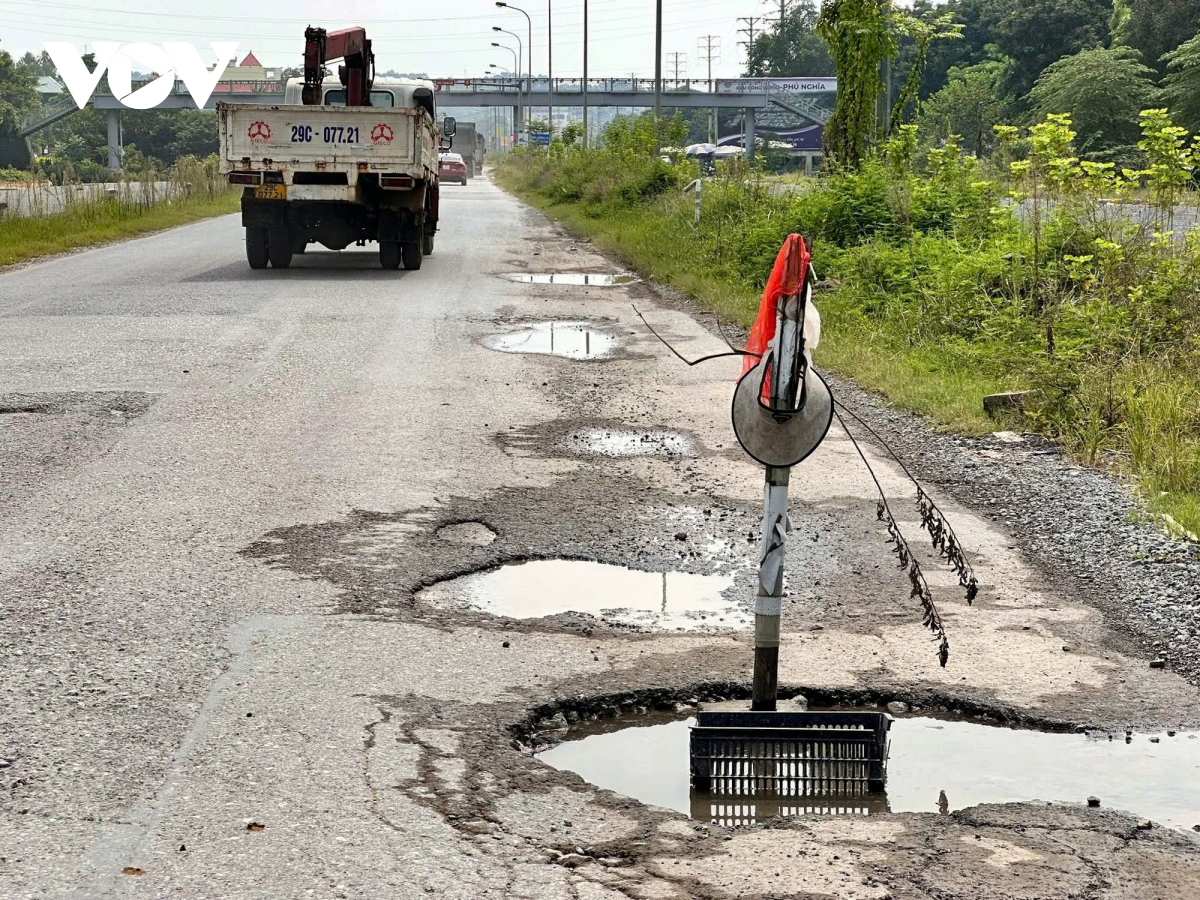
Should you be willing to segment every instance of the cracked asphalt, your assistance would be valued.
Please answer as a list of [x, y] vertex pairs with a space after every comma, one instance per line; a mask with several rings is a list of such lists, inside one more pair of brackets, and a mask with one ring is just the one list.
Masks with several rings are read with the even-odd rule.
[[[383, 272], [373, 252], [308, 252], [286, 272], [248, 270], [236, 216], [0, 272], [0, 897], [708, 898], [1190, 898], [1200, 895], [1200, 838], [1073, 798], [976, 807], [951, 813], [796, 819], [728, 831], [592, 787], [532, 756], [558, 721], [746, 691], [752, 654], [748, 633], [655, 633], [570, 614], [530, 621], [423, 606], [420, 590], [445, 579], [514, 561], [561, 557], [734, 577], [731, 599], [749, 605], [763, 474], [738, 450], [726, 418], [737, 362], [683, 368], [639, 323], [630, 301], [687, 354], [721, 348], [709, 318], [667, 292], [642, 283], [613, 287], [519, 284], [497, 276], [510, 272], [614, 272], [614, 264], [480, 178], [447, 194], [437, 251], [419, 272]], [[1200, 726], [1200, 693], [1171, 669], [1149, 669], [1147, 652], [1111, 612], [1055, 579], [1053, 567], [960, 487], [941, 500], [974, 562], [981, 593], [972, 608], [919, 539], [915, 506], [894, 504], [940, 603], [951, 642], [950, 666], [941, 670], [875, 516], [873, 488], [844, 435], [837, 431], [794, 475], [781, 683], [818, 700], [864, 705], [896, 701], [1026, 726], [1111, 729]], [[545, 320], [589, 321], [619, 338], [611, 357], [592, 361], [488, 350], [493, 337]], [[681, 432], [689, 454], [587, 457], [568, 436], [590, 428]], [[907, 494], [897, 466], [866, 448], [891, 496]]]

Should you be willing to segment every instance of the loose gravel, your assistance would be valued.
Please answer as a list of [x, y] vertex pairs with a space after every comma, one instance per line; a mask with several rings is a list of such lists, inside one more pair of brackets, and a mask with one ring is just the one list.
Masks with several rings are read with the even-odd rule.
[[[1112, 622], [1142, 647], [1150, 662], [1159, 660], [1192, 683], [1200, 686], [1200, 545], [1166, 535], [1160, 527], [1138, 515], [1139, 505], [1129, 487], [1111, 474], [1075, 465], [1056, 445], [1036, 435], [964, 437], [935, 431], [927, 420], [882, 406], [878, 399], [846, 381], [830, 379], [836, 399], [878, 431], [934, 496], [945, 494], [1004, 526], [1053, 581], [1100, 607]], [[850, 428], [860, 440], [873, 440], [850, 420]]]

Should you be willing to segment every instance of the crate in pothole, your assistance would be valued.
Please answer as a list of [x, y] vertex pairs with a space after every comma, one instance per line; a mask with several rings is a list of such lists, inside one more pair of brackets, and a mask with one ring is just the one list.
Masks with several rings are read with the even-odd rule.
[[742, 702], [741, 709], [730, 703], [701, 710], [690, 732], [690, 765], [693, 790], [710, 796], [714, 802], [788, 797], [818, 800], [861, 797], [885, 791], [891, 717], [879, 712], [749, 711]]

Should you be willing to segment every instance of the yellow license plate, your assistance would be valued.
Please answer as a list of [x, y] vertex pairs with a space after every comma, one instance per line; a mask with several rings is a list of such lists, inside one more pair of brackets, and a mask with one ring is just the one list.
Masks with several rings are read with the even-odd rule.
[[255, 197], [258, 199], [281, 200], [286, 200], [286, 184], [263, 184], [255, 188]]

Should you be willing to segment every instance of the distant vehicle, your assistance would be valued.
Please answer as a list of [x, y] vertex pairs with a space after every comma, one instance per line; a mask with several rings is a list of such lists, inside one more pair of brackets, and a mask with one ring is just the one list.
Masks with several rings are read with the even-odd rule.
[[443, 182], [456, 182], [462, 185], [466, 185], [468, 180], [466, 166], [462, 156], [457, 153], [441, 153], [439, 157], [439, 180]]
[[[454, 120], [448, 116], [440, 128], [436, 119], [433, 83], [425, 80], [374, 79], [374, 54], [362, 28], [331, 32], [311, 27], [305, 32], [304, 79], [292, 78], [286, 86], [283, 104], [219, 103], [218, 108], [221, 166], [231, 184], [244, 186], [241, 207], [250, 268], [284, 268], [312, 242], [334, 250], [377, 240], [380, 263], [384, 269], [420, 269], [423, 257], [432, 253], [439, 212], [438, 149], [442, 139], [454, 134]], [[327, 77], [330, 61], [344, 59], [336, 77]]]
[[483, 135], [478, 132], [475, 123], [459, 121], [456, 126], [456, 131], [451, 143], [451, 149], [461, 155], [466, 168], [468, 179], [482, 173], [483, 167], [485, 148]]

